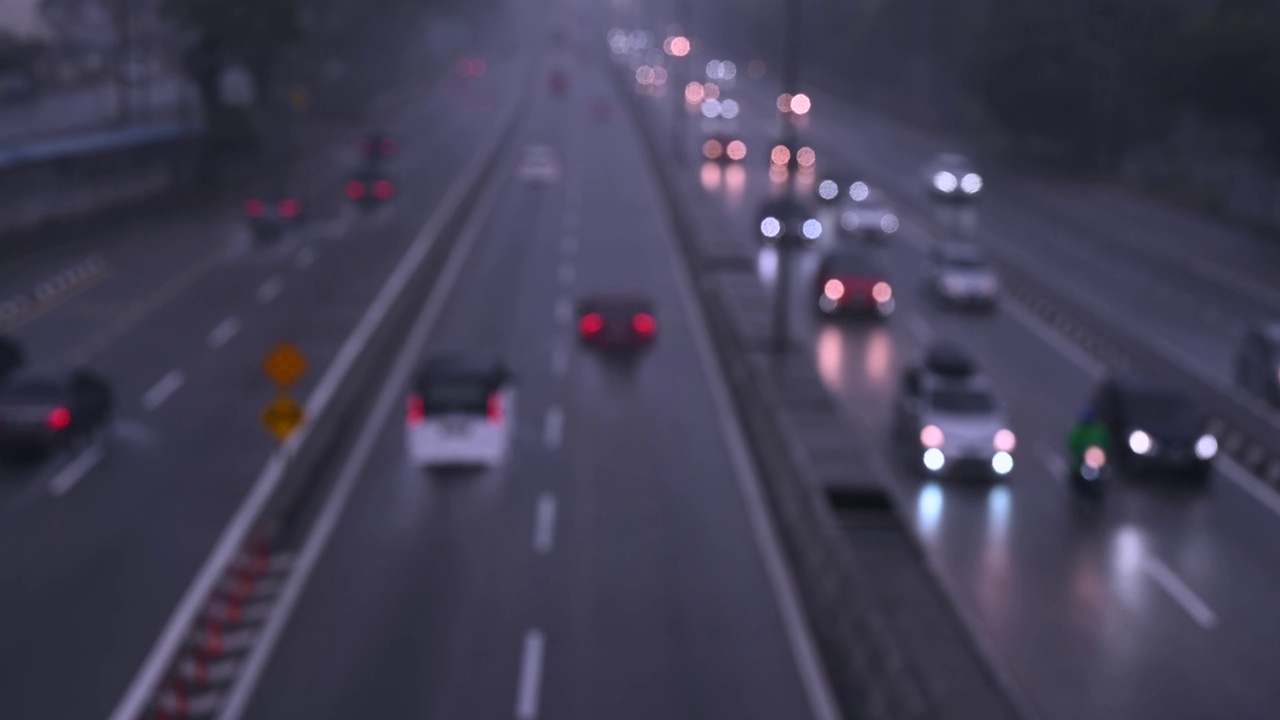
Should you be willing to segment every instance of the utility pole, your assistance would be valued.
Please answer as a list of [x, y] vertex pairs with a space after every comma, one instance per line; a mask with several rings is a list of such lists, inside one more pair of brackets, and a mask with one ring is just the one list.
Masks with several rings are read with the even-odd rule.
[[[773, 335], [772, 350], [778, 356], [784, 356], [790, 349], [789, 317], [791, 284], [795, 246], [799, 241], [799, 228], [792, 227], [794, 218], [787, 218], [784, 236], [777, 243], [778, 262], [773, 311]], [[785, 0], [786, 12], [782, 75], [783, 83], [782, 92], [792, 96], [799, 94], [800, 56], [800, 42], [803, 0]], [[785, 188], [786, 197], [797, 202], [795, 175], [798, 169], [794, 156], [798, 150], [798, 142], [795, 113], [780, 110], [783, 123], [783, 143], [793, 157], [788, 161]]]

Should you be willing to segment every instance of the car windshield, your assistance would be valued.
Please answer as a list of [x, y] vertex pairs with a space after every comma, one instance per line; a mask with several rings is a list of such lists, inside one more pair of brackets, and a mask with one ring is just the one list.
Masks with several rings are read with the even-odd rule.
[[424, 411], [428, 414], [453, 412], [468, 413], [485, 413], [493, 384], [483, 379], [464, 377], [439, 377], [429, 379], [420, 384], [420, 394], [422, 398]]
[[824, 264], [827, 274], [861, 276], [877, 276], [883, 274], [883, 265], [873, 257], [861, 255], [838, 255], [828, 257]]
[[940, 412], [966, 414], [988, 414], [996, 410], [996, 406], [991, 395], [980, 390], [962, 389], [941, 389], [933, 392], [930, 398], [931, 407]]
[[1122, 401], [1128, 421], [1133, 425], [1142, 426], [1159, 430], [1163, 428], [1182, 427], [1195, 423], [1197, 416], [1195, 409], [1189, 399], [1173, 393], [1150, 391], [1142, 391], [1128, 393]]

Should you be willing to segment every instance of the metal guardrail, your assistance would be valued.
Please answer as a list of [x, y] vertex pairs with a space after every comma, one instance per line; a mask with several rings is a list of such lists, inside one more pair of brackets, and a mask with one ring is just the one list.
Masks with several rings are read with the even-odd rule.
[[[294, 522], [304, 517], [299, 511], [326, 473], [326, 465], [355, 425], [362, 421], [368, 400], [363, 390], [395, 356], [391, 351], [425, 299], [477, 197], [512, 141], [528, 93], [516, 101], [501, 122], [493, 140], [463, 171], [336, 356], [306, 403], [306, 416], [314, 419], [272, 457], [227, 527], [201, 571], [169, 619], [138, 675], [112, 714], [110, 720], [135, 720], [152, 717], [183, 717], [216, 711], [209, 694], [195, 694], [192, 687], [227, 679], [211, 671], [222, 666], [209, 662], [193, 673], [186, 653], [195, 644], [201, 650], [194, 657], [208, 659], [208, 649], [227, 654], [230, 636], [223, 632], [229, 594], [240, 602], [261, 599], [252, 591], [289, 559], [277, 550], [299, 534]], [[252, 631], [233, 636], [241, 644], [252, 641]]]

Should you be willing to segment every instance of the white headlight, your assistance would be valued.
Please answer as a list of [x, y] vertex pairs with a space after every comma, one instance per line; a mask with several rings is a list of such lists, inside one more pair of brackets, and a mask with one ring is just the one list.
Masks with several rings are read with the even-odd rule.
[[852, 211], [845, 211], [841, 217], [841, 226], [847, 231], [852, 231], [857, 229], [859, 225], [859, 219], [857, 214]]
[[930, 448], [923, 453], [923, 463], [928, 470], [934, 472], [941, 470], [945, 463], [945, 457], [942, 451], [937, 448]]
[[1216, 439], [1213, 435], [1207, 434], [1200, 437], [1197, 441], [1195, 447], [1195, 452], [1198, 458], [1202, 460], [1208, 460], [1214, 457], [1218, 451], [1218, 443]]
[[968, 194], [974, 194], [980, 191], [983, 186], [983, 180], [977, 173], [969, 173], [962, 178], [960, 185], [963, 191]]
[[1151, 438], [1145, 431], [1139, 430], [1135, 430], [1130, 435], [1128, 439], [1129, 446], [1133, 452], [1140, 455], [1144, 455], [1151, 452], [1153, 443]]
[[880, 225], [882, 230], [886, 233], [892, 234], [899, 229], [899, 222], [896, 216], [892, 214], [886, 214], [881, 220]]
[[855, 201], [861, 202], [867, 198], [869, 194], [869, 187], [863, 182], [859, 181], [853, 183], [850, 188], [849, 193], [850, 197]]
[[952, 173], [945, 171], [939, 171], [933, 177], [933, 182], [935, 187], [940, 191], [946, 193], [952, 192], [957, 188], [958, 184], [956, 177]]
[[837, 196], [839, 191], [838, 184], [831, 180], [825, 180], [820, 183], [818, 190], [820, 197], [825, 200], [832, 200]]
[[952, 276], [944, 276], [942, 280], [942, 288], [944, 293], [948, 295], [960, 295], [965, 291], [966, 285], [962, 279]]
[[1007, 429], [1001, 429], [995, 435], [993, 441], [994, 450], [1005, 452], [1012, 452], [1016, 446], [1016, 437], [1013, 432]]
[[1007, 452], [1002, 451], [995, 454], [992, 459], [992, 467], [995, 472], [1000, 475], [1007, 475], [1012, 471], [1014, 463], [1012, 456]]
[[802, 232], [805, 237], [810, 240], [815, 240], [821, 236], [822, 232], [822, 225], [817, 219], [810, 219], [806, 221], [802, 227]]
[[773, 217], [767, 217], [761, 222], [760, 229], [761, 233], [766, 237], [773, 238], [779, 237], [782, 231], [782, 226], [779, 220]]

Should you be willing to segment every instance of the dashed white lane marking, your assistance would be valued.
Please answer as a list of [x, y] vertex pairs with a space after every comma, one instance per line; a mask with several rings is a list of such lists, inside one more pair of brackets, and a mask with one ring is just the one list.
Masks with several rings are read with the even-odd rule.
[[572, 283], [575, 277], [576, 273], [575, 267], [567, 263], [561, 265], [558, 270], [558, 276], [559, 282], [563, 285], [568, 285]]
[[913, 314], [906, 317], [907, 328], [920, 344], [925, 345], [929, 345], [934, 337], [934, 331], [930, 324], [921, 316]]
[[52, 496], [61, 496], [67, 493], [87, 475], [103, 458], [104, 452], [101, 444], [95, 444], [82, 452], [55, 475], [49, 482], [48, 489]]
[[173, 369], [163, 377], [142, 396], [142, 405], [148, 410], [153, 410], [157, 408], [185, 383], [185, 375], [181, 370]]
[[1022, 324], [1060, 354], [1072, 362], [1093, 379], [1103, 378], [1107, 371], [1105, 366], [1045, 323], [1039, 318], [1021, 306], [1016, 301], [1006, 302], [1001, 303], [1001, 310]]
[[536, 720], [539, 710], [541, 683], [545, 650], [545, 637], [540, 629], [534, 628], [528, 631], [524, 638], [515, 709], [515, 720]]
[[280, 294], [283, 289], [283, 280], [278, 276], [272, 276], [257, 289], [256, 294], [256, 299], [260, 304], [264, 304], [268, 303]]
[[565, 213], [564, 220], [564, 226], [567, 228], [575, 228], [578, 226], [580, 218], [577, 212], [572, 210], [570, 210]]
[[295, 264], [297, 268], [304, 269], [313, 264], [317, 257], [317, 253], [313, 247], [305, 247], [296, 254], [295, 259]]
[[558, 406], [551, 406], [546, 413], [544, 425], [544, 441], [548, 448], [554, 449], [560, 446], [563, 439], [564, 417], [563, 410]]
[[569, 355], [568, 348], [562, 345], [558, 345], [552, 348], [551, 368], [554, 375], [559, 376], [567, 375]]
[[1280, 496], [1272, 488], [1249, 472], [1234, 459], [1224, 454], [1220, 454], [1214, 461], [1215, 469], [1276, 515], [1280, 517]]
[[577, 251], [578, 245], [578, 241], [576, 237], [570, 236], [566, 236], [561, 239], [561, 249], [564, 254], [571, 254]]
[[1143, 565], [1144, 571], [1171, 596], [1200, 627], [1206, 630], [1213, 629], [1219, 620], [1216, 614], [1176, 573], [1156, 557], [1147, 556]]
[[1043, 465], [1052, 478], [1059, 481], [1065, 481], [1068, 470], [1067, 462], [1060, 456], [1043, 443], [1037, 445], [1037, 454]]
[[219, 349], [237, 334], [241, 328], [241, 322], [237, 316], [229, 316], [217, 325], [209, 334], [207, 338], [207, 344], [212, 349]]
[[535, 523], [533, 541], [533, 547], [538, 554], [548, 554], [553, 548], [557, 505], [555, 496], [549, 493], [543, 493], [538, 499], [535, 512]]
[[572, 311], [570, 300], [566, 297], [560, 297], [557, 301], [554, 309], [556, 321], [562, 324], [566, 324], [570, 320]]

